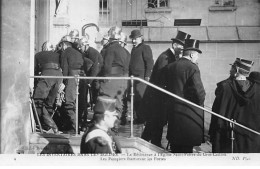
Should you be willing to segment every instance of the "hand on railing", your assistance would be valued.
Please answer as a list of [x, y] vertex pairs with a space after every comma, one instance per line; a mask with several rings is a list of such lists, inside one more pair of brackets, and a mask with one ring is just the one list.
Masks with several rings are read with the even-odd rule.
[[150, 78], [151, 77], [145, 77], [144, 81], [145, 80], [149, 82]]

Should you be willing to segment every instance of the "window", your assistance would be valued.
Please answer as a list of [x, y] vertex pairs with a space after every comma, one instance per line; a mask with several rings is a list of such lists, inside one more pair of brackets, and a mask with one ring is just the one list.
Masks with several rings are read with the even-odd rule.
[[107, 9], [108, 9], [108, 0], [99, 0], [99, 9], [101, 10], [104, 9], [102, 10]]
[[235, 0], [215, 0], [215, 5], [218, 6], [231, 6], [229, 7], [235, 6]]
[[148, 8], [161, 8], [168, 7], [168, 0], [148, 0]]

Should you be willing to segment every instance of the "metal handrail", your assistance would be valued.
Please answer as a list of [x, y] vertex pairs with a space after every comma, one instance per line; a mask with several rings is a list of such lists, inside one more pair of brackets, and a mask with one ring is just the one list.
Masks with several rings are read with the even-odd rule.
[[[179, 96], [168, 91], [155, 85], [140, 78], [131, 76], [132, 77], [91, 77], [73, 76], [30, 76], [30, 78], [53, 78], [72, 79], [98, 79], [102, 80], [103, 79], [118, 80], [123, 79], [127, 80], [131, 80], [131, 136], [129, 137], [133, 137], [133, 95], [134, 97], [133, 88], [133, 81], [136, 80], [144, 83], [160, 91], [169, 95], [182, 101], [198, 108], [205, 111], [222, 119], [229, 122], [233, 125], [235, 125], [239, 126], [244, 129], [254, 133], [258, 135], [260, 135], [260, 133], [235, 121], [229, 119], [216, 113], [198, 105]], [[76, 134], [78, 134], [77, 129], [78, 131], [78, 126], [76, 126]], [[76, 117], [77, 115], [78, 111], [77, 113], [76, 111]], [[77, 121], [78, 121], [77, 117], [76, 120]]]

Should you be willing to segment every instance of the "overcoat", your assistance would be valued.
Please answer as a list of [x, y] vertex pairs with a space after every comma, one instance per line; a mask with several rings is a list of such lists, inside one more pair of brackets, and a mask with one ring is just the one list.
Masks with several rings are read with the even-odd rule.
[[[172, 97], [168, 97], [166, 105], [166, 109], [168, 117], [168, 125], [167, 138], [173, 145], [178, 146], [193, 146], [200, 145], [204, 140], [204, 112], [197, 108]], [[185, 58], [181, 58], [181, 59], [168, 65], [167, 68], [165, 82], [166, 80], [166, 89], [171, 92], [177, 95], [198, 105], [203, 106], [205, 98], [205, 91], [201, 79], [200, 75], [200, 71], [197, 65], [193, 63], [189, 60]]]
[[[158, 90], [153, 88], [154, 87], [147, 86], [146, 90], [145, 90], [141, 105], [140, 106], [140, 111], [142, 114], [144, 119], [146, 120], [155, 118], [159, 118], [164, 121], [163, 124], [166, 120], [166, 115], [164, 110], [165, 104], [164, 106], [166, 95]], [[149, 82], [152, 83], [157, 86], [163, 88], [165, 88], [165, 84], [162, 83], [162, 79], [161, 78], [163, 75], [167, 65], [175, 61], [176, 61], [176, 57], [170, 49], [167, 49], [167, 50], [160, 54], [154, 65], [152, 72], [151, 77]]]
[[[216, 97], [213, 104], [212, 111], [229, 119], [232, 119], [239, 123], [256, 131], [260, 132], [260, 93], [260, 84], [253, 82], [247, 91], [243, 92], [237, 81], [230, 78], [225, 80], [218, 83], [215, 93]], [[212, 149], [213, 153], [231, 153], [231, 127], [230, 123], [223, 120], [215, 116], [212, 116], [211, 121], [209, 133], [212, 144]], [[238, 126], [234, 126], [234, 153], [260, 153], [260, 136], [244, 129]]]
[[[131, 55], [130, 63], [129, 68], [129, 73], [130, 77], [132, 75], [136, 77], [138, 77], [142, 79], [145, 79], [145, 77], [150, 77], [151, 75], [152, 70], [154, 62], [151, 48], [147, 45], [143, 43], [142, 43], [137, 46], [132, 48]], [[146, 87], [146, 85], [138, 81], [137, 80], [134, 84], [135, 94], [135, 101], [139, 102], [142, 98]]]

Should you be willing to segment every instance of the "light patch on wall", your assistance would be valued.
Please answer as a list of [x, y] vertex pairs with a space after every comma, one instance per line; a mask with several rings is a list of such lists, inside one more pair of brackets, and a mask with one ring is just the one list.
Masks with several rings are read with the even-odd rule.
[[2, 127], [1, 135], [2, 135], [1, 141], [2, 153], [6, 154], [15, 153], [17, 153], [13, 151], [16, 150], [22, 145], [22, 140], [24, 140], [20, 137], [28, 137], [29, 135], [28, 130], [23, 129], [28, 127], [26, 126], [30, 125], [23, 115], [23, 105], [20, 100], [19, 102], [19, 97], [17, 96], [17, 92], [15, 89], [15, 82], [9, 89], [9, 93], [5, 102], [3, 106], [4, 108], [0, 111], [2, 111], [1, 127]]

